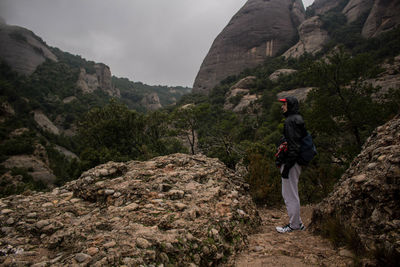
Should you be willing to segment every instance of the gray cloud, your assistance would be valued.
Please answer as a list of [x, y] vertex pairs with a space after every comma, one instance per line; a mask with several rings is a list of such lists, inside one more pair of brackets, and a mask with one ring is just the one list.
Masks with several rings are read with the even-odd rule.
[[194, 80], [202, 61], [216, 36], [226, 26], [230, 19], [244, 4], [247, 0], [111, 0], [0, 0], [0, 14], [9, 24], [23, 26], [33, 31], [49, 44], [71, 53], [80, 55], [84, 58], [109, 65], [113, 74], [120, 77], [126, 77], [132, 80], [152, 84], [192, 86]]

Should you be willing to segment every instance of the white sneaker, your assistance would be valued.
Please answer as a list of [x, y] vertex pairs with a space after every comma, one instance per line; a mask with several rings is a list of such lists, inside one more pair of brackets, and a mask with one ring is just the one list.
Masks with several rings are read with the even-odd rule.
[[285, 233], [290, 232], [297, 230], [304, 231], [306, 229], [304, 225], [304, 224], [301, 223], [299, 229], [294, 229], [290, 227], [290, 224], [286, 225], [282, 227], [276, 227], [277, 232], [281, 233]]

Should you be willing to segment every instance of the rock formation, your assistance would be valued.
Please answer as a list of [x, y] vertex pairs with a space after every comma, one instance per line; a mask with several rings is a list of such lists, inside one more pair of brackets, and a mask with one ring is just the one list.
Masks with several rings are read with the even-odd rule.
[[111, 80], [111, 72], [109, 67], [104, 64], [98, 63], [94, 65], [95, 73], [91, 74], [87, 73], [85, 69], [81, 68], [80, 74], [77, 83], [77, 87], [81, 89], [83, 93], [92, 93], [98, 89], [103, 91], [111, 96], [120, 97], [120, 93], [119, 89], [113, 86]]
[[377, 78], [369, 79], [365, 81], [367, 84], [371, 84], [374, 87], [379, 88], [379, 91], [377, 95], [378, 98], [381, 98], [381, 96], [390, 92], [390, 89], [400, 90], [400, 55], [396, 57], [395, 57], [393, 61], [393, 64], [386, 63], [381, 65], [381, 68], [385, 70], [385, 71], [380, 74], [379, 74]]
[[334, 8], [338, 6], [341, 2], [342, 1], [334, 0], [315, 0], [312, 5], [307, 8], [307, 12], [309, 9], [313, 15], [321, 15]]
[[291, 90], [281, 92], [277, 94], [277, 99], [281, 99], [290, 96], [296, 97], [299, 101], [304, 101], [307, 97], [308, 93], [314, 88], [310, 87], [306, 87], [304, 88], [299, 88]]
[[147, 110], [156, 110], [161, 108], [162, 107], [159, 97], [157, 93], [152, 93], [144, 96], [141, 102], [141, 103], [146, 109]]
[[358, 18], [370, 12], [371, 9], [374, 2], [374, 0], [350, 0], [349, 2], [343, 10], [342, 12], [346, 15], [347, 21], [349, 23], [356, 21]]
[[234, 254], [244, 246], [247, 234], [257, 229], [260, 219], [254, 205], [247, 192], [248, 187], [242, 179], [216, 159], [211, 159], [201, 155], [192, 156], [181, 154], [174, 154], [143, 162], [133, 161], [125, 163], [109, 162], [83, 173], [80, 178], [48, 193], [34, 193], [30, 195], [17, 195], [0, 199], [0, 265], [26, 266], [35, 263], [39, 266], [87, 265], [94, 266], [114, 266], [118, 265], [135, 266], [159, 263], [165, 266], [211, 266], [222, 262]]
[[[256, 94], [251, 94], [250, 89], [255, 86], [256, 76], [249, 76], [242, 79], [232, 86], [226, 94], [225, 98], [224, 109], [227, 110], [232, 110], [233, 112], [240, 113], [247, 111], [252, 114], [256, 113], [258, 106], [254, 107], [253, 105], [262, 97]], [[250, 110], [248, 109], [253, 108]]]
[[278, 81], [281, 76], [284, 76], [289, 75], [293, 73], [297, 72], [297, 70], [291, 69], [278, 69], [269, 76], [269, 79], [274, 82]]
[[392, 29], [400, 24], [400, 0], [394, 0], [390, 1], [386, 0], [375, 0], [371, 11], [366, 21], [362, 30], [362, 35], [367, 38], [374, 37], [379, 35], [384, 32]]
[[362, 245], [369, 253], [382, 248], [390, 252], [399, 254], [400, 250], [400, 204], [399, 200], [400, 182], [400, 117], [399, 115], [386, 124], [376, 129], [364, 145], [361, 153], [355, 158], [350, 167], [341, 178], [330, 195], [319, 204], [314, 211], [312, 223], [315, 231], [320, 231], [323, 223], [334, 217], [344, 228], [354, 230], [359, 238]]
[[[9, 158], [0, 164], [9, 169], [16, 168], [24, 169], [28, 170], [28, 174], [36, 181], [41, 181], [45, 185], [51, 188], [56, 180], [56, 178], [51, 169], [47, 153], [45, 148], [40, 144], [35, 144], [35, 149], [33, 155], [14, 155]], [[19, 182], [22, 183], [23, 181], [15, 181], [19, 179], [12, 176], [9, 172], [0, 177], [0, 181], [6, 181], [8, 180], [18, 185]]]
[[287, 58], [292, 57], [296, 58], [299, 57], [305, 53], [315, 54], [315, 53], [319, 52], [330, 39], [327, 31], [322, 28], [322, 21], [317, 15], [306, 20], [300, 25], [298, 29], [300, 38], [299, 42], [282, 55]]
[[262, 63], [269, 57], [275, 56], [283, 49], [291, 44], [297, 35], [297, 28], [304, 19], [304, 8], [301, 0], [272, 0], [268, 1], [260, 0], [249, 0], [231, 20], [222, 32], [216, 38], [202, 64], [195, 80], [193, 88], [193, 92], [200, 93], [207, 93], [222, 80], [231, 75], [235, 75], [247, 68], [254, 67]]
[[12, 26], [0, 23], [0, 59], [4, 60], [15, 71], [21, 74], [28, 75], [32, 74], [40, 64], [42, 64], [47, 59], [57, 61], [56, 56], [49, 50], [47, 46], [40, 38], [30, 31], [24, 28], [16, 26]]
[[39, 110], [35, 110], [33, 113], [34, 115], [33, 117], [35, 121], [43, 131], [46, 131], [56, 135], [60, 135], [60, 131], [54, 124], [43, 112]]

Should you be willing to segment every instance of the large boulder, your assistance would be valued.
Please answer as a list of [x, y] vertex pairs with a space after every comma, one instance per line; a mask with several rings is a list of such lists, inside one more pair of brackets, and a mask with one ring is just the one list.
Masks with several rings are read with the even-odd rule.
[[255, 207], [248, 193], [248, 185], [244, 183], [242, 178], [226, 167], [218, 160], [199, 155], [176, 154], [157, 158], [145, 162], [134, 161], [123, 163], [110, 162], [87, 171], [78, 179], [48, 193], [34, 193], [30, 195], [18, 195], [0, 199], [0, 265], [28, 266], [35, 263], [39, 266], [70, 266], [74, 265], [97, 266], [145, 266], [156, 263], [166, 266], [215, 266], [232, 256], [245, 245], [247, 235], [256, 229], [261, 222]]
[[36, 69], [37, 67], [48, 59], [53, 61], [57, 61], [57, 57], [50, 51], [48, 47], [41, 38], [37, 36], [32, 32], [24, 28], [16, 26], [11, 26], [6, 24], [0, 23], [0, 59], [5, 61], [13, 70], [21, 74], [28, 75], [32, 74]]
[[315, 207], [312, 221], [313, 229], [318, 232], [322, 230], [326, 222], [336, 220], [343, 228], [355, 233], [363, 247], [370, 253], [381, 249], [399, 255], [400, 251], [400, 204], [399, 200], [400, 184], [400, 114], [386, 124], [376, 129], [364, 145], [360, 154], [355, 158], [350, 167], [341, 178], [330, 195]]
[[254, 67], [262, 63], [269, 57], [275, 56], [286, 47], [290, 46], [297, 35], [297, 28], [304, 19], [304, 8], [301, 0], [272, 0], [268, 1], [260, 0], [248, 0], [214, 41], [200, 68], [194, 83], [193, 92], [200, 93], [207, 93], [222, 80], [231, 75], [236, 75], [245, 69]]

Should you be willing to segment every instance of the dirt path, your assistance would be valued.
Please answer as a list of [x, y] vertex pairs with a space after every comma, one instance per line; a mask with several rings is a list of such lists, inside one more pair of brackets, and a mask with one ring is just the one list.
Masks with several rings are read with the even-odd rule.
[[[240, 267], [289, 266], [347, 266], [352, 265], [351, 253], [344, 249], [338, 251], [333, 248], [329, 241], [324, 239], [319, 236], [312, 235], [308, 230], [304, 231], [296, 231], [284, 234], [276, 233], [275, 226], [282, 226], [288, 223], [288, 217], [284, 207], [281, 209], [260, 209], [259, 212], [263, 220], [260, 232], [250, 236], [248, 249], [242, 252], [235, 260], [235, 266]], [[312, 206], [306, 206], [301, 208], [301, 214], [304, 225], [308, 226], [311, 220], [312, 210]]]

